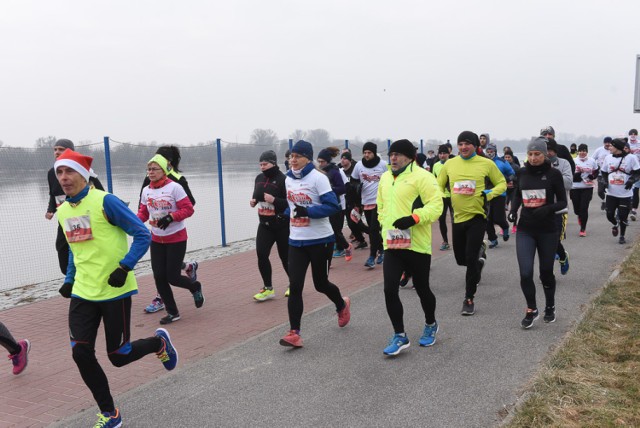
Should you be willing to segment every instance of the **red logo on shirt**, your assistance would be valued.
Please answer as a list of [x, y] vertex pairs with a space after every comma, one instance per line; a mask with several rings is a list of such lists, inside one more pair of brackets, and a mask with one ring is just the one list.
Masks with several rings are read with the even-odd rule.
[[296, 204], [306, 205], [310, 205], [312, 203], [312, 199], [306, 194], [301, 192], [299, 193], [295, 193], [292, 191], [288, 191], [287, 194], [287, 199], [293, 203]]
[[172, 207], [171, 203], [168, 201], [164, 199], [158, 198], [157, 199], [149, 198], [147, 202], [147, 206], [156, 210], [164, 210], [171, 209]]

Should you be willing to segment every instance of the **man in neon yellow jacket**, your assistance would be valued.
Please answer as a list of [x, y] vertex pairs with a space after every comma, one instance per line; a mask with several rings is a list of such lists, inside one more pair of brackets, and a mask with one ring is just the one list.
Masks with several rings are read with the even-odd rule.
[[431, 224], [439, 218], [443, 208], [442, 195], [435, 178], [431, 173], [415, 164], [416, 148], [410, 141], [403, 139], [394, 142], [389, 148], [390, 164], [389, 170], [383, 174], [380, 180], [377, 196], [378, 216], [382, 231], [382, 237], [385, 254], [383, 268], [385, 303], [395, 333], [383, 351], [384, 355], [396, 355], [411, 344], [403, 325], [403, 308], [399, 296], [399, 283], [404, 271], [413, 272], [413, 282], [425, 315], [425, 325], [419, 342], [421, 346], [430, 346], [434, 344], [438, 326], [435, 317], [436, 299], [429, 286], [429, 274], [431, 258]]

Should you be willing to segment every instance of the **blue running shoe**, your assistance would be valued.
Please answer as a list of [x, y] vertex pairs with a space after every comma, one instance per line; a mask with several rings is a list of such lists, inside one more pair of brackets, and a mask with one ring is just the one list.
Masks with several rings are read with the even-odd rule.
[[423, 334], [419, 340], [419, 345], [424, 347], [431, 346], [436, 342], [436, 334], [439, 330], [439, 326], [437, 322], [432, 325], [425, 325], [424, 329]]
[[194, 261], [189, 263], [188, 263], [186, 267], [185, 272], [189, 277], [193, 283], [194, 282], [197, 281], [197, 276], [198, 262]]
[[497, 239], [495, 240], [491, 240], [490, 239], [488, 248], [492, 249], [497, 247], [498, 245], [498, 241]]
[[158, 294], [152, 301], [145, 309], [144, 311], [147, 313], [154, 313], [159, 311], [165, 308], [165, 306], [162, 299]]
[[113, 412], [105, 412], [97, 414], [98, 420], [94, 426], [94, 428], [118, 428], [122, 427], [122, 421], [119, 409], [117, 409]]
[[504, 229], [502, 229], [503, 233], [502, 235], [503, 237], [503, 241], [506, 242], [508, 241], [510, 237], [509, 229], [508, 227]]
[[565, 259], [559, 261], [560, 265], [560, 270], [562, 275], [566, 275], [568, 273], [570, 265], [569, 264], [569, 256], [568, 252], [565, 251]]
[[176, 367], [178, 360], [178, 353], [171, 341], [170, 336], [167, 330], [163, 328], [158, 328], [155, 333], [155, 336], [160, 338], [162, 342], [162, 348], [156, 355], [162, 362], [166, 370], [172, 370]]
[[384, 252], [382, 251], [380, 251], [376, 260], [376, 263], [380, 265], [381, 264], [383, 263], [384, 257]]
[[370, 256], [366, 261], [364, 265], [365, 267], [374, 268], [375, 266], [375, 260], [373, 256]]
[[397, 355], [403, 350], [410, 346], [410, 342], [407, 336], [403, 336], [400, 334], [394, 334], [394, 336], [390, 339], [389, 344], [383, 351], [384, 355], [393, 356]]
[[338, 250], [336, 249], [333, 253], [333, 258], [335, 258], [344, 257], [346, 252], [344, 251], [346, 250]]

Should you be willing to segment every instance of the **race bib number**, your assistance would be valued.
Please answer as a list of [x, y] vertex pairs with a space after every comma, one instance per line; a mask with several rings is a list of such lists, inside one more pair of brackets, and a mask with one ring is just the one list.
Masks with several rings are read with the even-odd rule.
[[265, 202], [259, 202], [258, 205], [258, 214], [262, 216], [275, 216], [275, 207], [273, 204]]
[[290, 219], [290, 226], [293, 227], [308, 227], [310, 224], [310, 218], [308, 217], [294, 217]]
[[411, 230], [409, 229], [404, 230], [398, 229], [391, 229], [387, 231], [386, 237], [387, 249], [407, 249], [411, 247]]
[[63, 202], [64, 204], [65, 198], [66, 200], [66, 195], [57, 195], [59, 196], [55, 196], [55, 199], [56, 207], [59, 207]]
[[609, 174], [609, 184], [614, 185], [624, 185], [625, 183], [625, 178], [624, 174], [617, 172]]
[[453, 193], [461, 195], [474, 195], [476, 188], [476, 180], [462, 180], [464, 181], [455, 182], [453, 188]]
[[73, 243], [87, 241], [93, 239], [89, 214], [84, 216], [82, 216], [65, 219], [65, 234], [69, 243]]
[[539, 189], [537, 190], [522, 190], [522, 195], [523, 205], [528, 208], [534, 208], [539, 207], [545, 205], [546, 201], [546, 193], [545, 189]]
[[351, 220], [355, 223], [359, 223], [362, 217], [362, 216], [358, 210], [354, 208], [354, 209], [351, 210], [350, 215]]

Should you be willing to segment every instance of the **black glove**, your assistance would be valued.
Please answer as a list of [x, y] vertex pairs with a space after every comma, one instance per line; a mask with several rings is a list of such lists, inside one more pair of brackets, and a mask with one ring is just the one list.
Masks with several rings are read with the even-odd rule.
[[308, 217], [308, 210], [306, 207], [298, 205], [295, 205], [294, 214], [294, 218], [304, 217]]
[[573, 175], [573, 182], [581, 182], [582, 180], [582, 176], [581, 172], [575, 172]]
[[590, 180], [592, 180], [596, 179], [596, 176], [592, 175], [594, 174], [590, 174], [586, 177]]
[[552, 212], [553, 208], [549, 205], [545, 205], [534, 209], [532, 211], [532, 216], [536, 219], [540, 220], [546, 217]]
[[395, 228], [403, 230], [408, 229], [416, 224], [416, 222], [412, 215], [402, 217], [396, 220], [393, 224]]
[[120, 288], [125, 284], [129, 270], [131, 270], [121, 265], [113, 271], [109, 277], [108, 284], [113, 287]]
[[625, 189], [628, 190], [632, 188], [634, 184], [637, 180], [632, 178], [629, 178], [625, 184]]
[[66, 282], [60, 287], [59, 292], [64, 298], [70, 298], [72, 293], [73, 284]]
[[159, 219], [156, 224], [158, 228], [164, 230], [174, 221], [172, 216], [168, 213], [167, 215]]
[[507, 215], [507, 220], [512, 223], [516, 223], [517, 219], [517, 213], [513, 212], [509, 212], [508, 217]]

